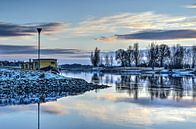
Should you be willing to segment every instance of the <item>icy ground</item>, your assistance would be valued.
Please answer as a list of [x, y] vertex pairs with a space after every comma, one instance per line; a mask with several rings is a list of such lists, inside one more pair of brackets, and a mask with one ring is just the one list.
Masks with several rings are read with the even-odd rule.
[[3, 80], [18, 80], [22, 79], [31, 80], [46, 79], [64, 79], [66, 78], [60, 75], [56, 74], [55, 74], [48, 72], [31, 71], [20, 70], [4, 69], [0, 69], [0, 81]]

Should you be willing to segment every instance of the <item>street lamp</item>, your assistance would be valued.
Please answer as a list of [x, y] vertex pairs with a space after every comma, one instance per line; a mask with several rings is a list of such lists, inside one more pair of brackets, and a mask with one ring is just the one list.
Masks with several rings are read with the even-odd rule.
[[40, 34], [42, 30], [42, 28], [37, 28], [38, 34], [38, 70], [40, 70]]

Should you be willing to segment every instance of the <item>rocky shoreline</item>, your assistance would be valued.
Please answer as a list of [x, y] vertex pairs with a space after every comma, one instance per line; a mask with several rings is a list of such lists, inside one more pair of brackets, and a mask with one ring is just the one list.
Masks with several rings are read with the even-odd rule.
[[[88, 91], [97, 89], [101, 89], [109, 87], [110, 86], [102, 85], [98, 85], [86, 82], [85, 80], [81, 79], [69, 78], [54, 74], [46, 72], [28, 71], [22, 71], [16, 70], [18, 71], [8, 70], [0, 70], [0, 105], [26, 104], [31, 103], [44, 102], [53, 100], [70, 95], [74, 95], [81, 94]], [[10, 79], [5, 76], [5, 75], [10, 76]], [[4, 76], [5, 78], [1, 78]], [[16, 76], [17, 73], [17, 78]]]

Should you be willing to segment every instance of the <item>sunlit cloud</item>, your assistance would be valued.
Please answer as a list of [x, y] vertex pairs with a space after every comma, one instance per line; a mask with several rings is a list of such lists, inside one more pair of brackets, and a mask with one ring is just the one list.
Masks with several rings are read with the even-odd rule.
[[194, 4], [185, 6], [187, 8], [195, 9], [196, 8], [196, 4]]
[[104, 42], [113, 43], [119, 40], [117, 36], [106, 37], [102, 36], [101, 38], [96, 38], [95, 40]]
[[196, 28], [196, 18], [195, 16], [191, 17], [183, 16], [175, 16], [163, 14], [159, 14], [152, 12], [143, 12], [141, 13], [124, 13], [111, 16], [100, 17], [98, 18], [96, 17], [85, 20], [81, 22], [73, 28], [73, 33], [76, 35], [85, 35], [102, 34], [100, 33], [105, 34], [110, 33], [108, 34], [117, 33], [122, 33], [129, 32], [133, 33], [146, 30], [155, 30], [159, 29], [162, 30], [166, 30], [171, 29], [169, 30], [178, 29], [191, 29]]

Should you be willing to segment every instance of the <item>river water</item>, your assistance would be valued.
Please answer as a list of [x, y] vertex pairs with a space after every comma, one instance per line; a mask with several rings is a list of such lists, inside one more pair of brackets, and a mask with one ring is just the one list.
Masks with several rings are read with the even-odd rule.
[[[173, 77], [164, 75], [118, 75], [95, 73], [70, 73], [62, 72], [62, 75], [69, 77], [81, 78], [93, 83], [110, 85], [112, 87], [105, 89], [99, 89], [74, 96], [51, 98], [52, 101], [49, 101], [45, 103], [38, 104], [34, 103], [18, 105], [19, 104], [4, 105], [1, 100], [0, 113], [1, 114], [0, 121], [1, 129], [34, 129], [38, 128], [38, 121], [40, 125], [39, 128], [42, 129], [144, 129], [175, 129], [173, 128], [182, 129], [196, 129], [196, 78], [189, 76], [181, 77], [177, 76]], [[40, 109], [40, 117], [38, 120], [38, 105]], [[54, 97], [54, 93], [52, 93]]]

